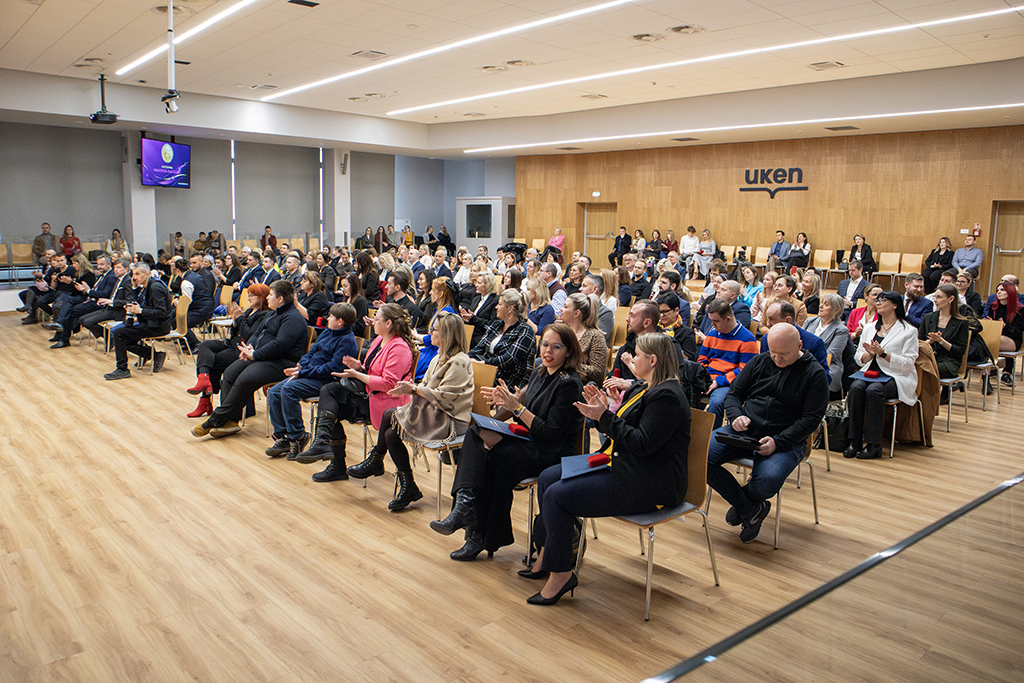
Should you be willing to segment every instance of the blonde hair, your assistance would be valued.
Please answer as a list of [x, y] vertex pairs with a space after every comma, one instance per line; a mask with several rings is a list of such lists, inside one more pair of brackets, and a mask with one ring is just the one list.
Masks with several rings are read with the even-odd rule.
[[526, 287], [528, 291], [536, 301], [536, 306], [542, 306], [551, 303], [550, 293], [546, 284], [538, 278], [529, 278], [526, 282]]
[[648, 355], [656, 356], [657, 361], [652, 369], [652, 375], [648, 385], [652, 388], [666, 381], [672, 380], [677, 381], [679, 364], [673, 338], [669, 335], [662, 332], [653, 332], [640, 335], [636, 341], [636, 348]]
[[578, 292], [568, 297], [567, 303], [571, 303], [574, 309], [580, 312], [581, 316], [581, 321], [586, 328], [596, 328], [600, 306], [600, 302], [596, 295], [592, 294], [588, 296]]
[[379, 265], [390, 272], [395, 269], [395, 263], [394, 259], [391, 254], [383, 253], [378, 257], [378, 261]]
[[525, 297], [518, 289], [508, 288], [501, 293], [500, 298], [517, 316], [520, 320], [526, 315], [526, 302]]
[[438, 348], [438, 358], [444, 361], [460, 353], [466, 353], [466, 337], [465, 324], [461, 317], [448, 312], [443, 312], [436, 317], [437, 337], [432, 336], [431, 340]]
[[474, 283], [478, 278], [483, 277], [485, 281], [485, 285], [489, 294], [497, 294], [498, 284], [497, 279], [493, 273], [489, 270], [485, 270], [476, 274], [474, 277]]

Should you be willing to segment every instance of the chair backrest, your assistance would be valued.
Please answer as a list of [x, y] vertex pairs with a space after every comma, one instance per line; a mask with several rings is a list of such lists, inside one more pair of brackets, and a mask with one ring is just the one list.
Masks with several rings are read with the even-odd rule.
[[471, 342], [473, 334], [475, 329], [475, 325], [465, 324], [465, 340], [467, 350], [471, 347]]
[[192, 299], [184, 294], [179, 296], [176, 309], [176, 320], [175, 331], [182, 336], [187, 335], [189, 329], [187, 324], [188, 310]]
[[760, 324], [760, 321], [752, 319], [748, 325], [749, 331], [756, 336], [757, 336]]
[[815, 249], [813, 253], [813, 266], [817, 269], [823, 269], [828, 270], [833, 267], [833, 259], [834, 251], [823, 249]]
[[240, 293], [238, 304], [242, 310], [246, 310], [249, 306], [249, 297], [247, 289], [242, 289]]
[[226, 307], [230, 305], [234, 291], [234, 288], [231, 286], [226, 284], [222, 287], [220, 299], [219, 304]]
[[473, 406], [473, 412], [483, 415], [489, 415], [490, 407], [488, 401], [484, 398], [480, 389], [483, 387], [493, 387], [495, 382], [497, 367], [477, 361], [472, 361], [472, 366], [474, 383]]
[[1002, 321], [985, 319], [981, 319], [982, 329], [982, 337], [989, 351], [992, 360], [995, 361], [999, 356], [999, 348], [1003, 325]]
[[316, 341], [318, 334], [314, 327], [310, 326], [308, 329], [306, 348], [307, 354], [315, 341]]
[[731, 262], [735, 255], [736, 251], [736, 246], [719, 246], [719, 249], [724, 253], [724, 259], [727, 263]]
[[14, 264], [30, 264], [35, 262], [35, 258], [32, 252], [32, 244], [11, 244], [11, 255]]
[[260, 244], [258, 239], [243, 239], [242, 242], [243, 246], [247, 246], [258, 251], [260, 250]]
[[616, 326], [621, 325], [625, 327], [626, 323], [626, 319], [631, 308], [619, 306], [614, 311], [614, 323]]
[[878, 255], [877, 266], [879, 272], [898, 272], [900, 264], [900, 253], [890, 252], [883, 252]]
[[532, 240], [532, 247], [539, 252], [543, 252], [546, 246], [546, 242], [544, 238], [538, 238]]
[[100, 242], [82, 242], [82, 251], [87, 257], [90, 252], [102, 250], [103, 246]]
[[904, 274], [913, 272], [920, 273], [922, 269], [924, 254], [914, 254], [904, 253], [901, 260], [899, 272]]
[[8, 249], [6, 244], [0, 243], [0, 260], [2, 260], [3, 264], [8, 265], [12, 264], [9, 256]]
[[309, 240], [309, 247], [307, 251], [319, 251], [320, 247], [319, 246], [319, 238], [315, 238], [311, 237]]
[[[965, 378], [967, 371], [968, 359], [970, 347], [970, 342], [965, 347], [965, 348], [961, 364], [958, 373], [958, 378]], [[970, 332], [969, 339], [973, 336], [974, 332]]]
[[243, 245], [241, 240], [226, 240], [226, 246], [229, 247], [233, 246], [240, 251]]
[[[367, 324], [364, 329], [363, 336], [364, 340], [371, 340], [373, 332], [373, 328], [372, 324]], [[372, 308], [368, 308], [367, 315], [371, 319], [375, 317], [376, 313], [376, 309]]]
[[757, 247], [755, 251], [755, 263], [762, 264], [767, 263], [768, 258], [770, 254], [770, 247]]
[[708, 487], [707, 482], [708, 456], [709, 447], [715, 419], [715, 414], [691, 408], [690, 438], [687, 456], [688, 486], [685, 501], [697, 507], [702, 507], [705, 501]]

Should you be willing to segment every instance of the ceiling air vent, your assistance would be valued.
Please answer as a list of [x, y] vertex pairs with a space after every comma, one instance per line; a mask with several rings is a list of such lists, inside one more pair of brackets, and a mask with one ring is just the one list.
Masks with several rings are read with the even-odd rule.
[[583, 149], [584, 148], [577, 147], [573, 147], [569, 146], [571, 147], [562, 147], [556, 148], [557, 150], [564, 151], [578, 151]]
[[482, 117], [486, 116], [486, 114], [478, 112], [470, 112], [463, 114], [463, 116], [470, 117]]
[[490, 65], [479, 67], [478, 66], [478, 70], [487, 73], [498, 73], [507, 71], [511, 68], [503, 64], [501, 65]]
[[821, 71], [844, 68], [847, 66], [844, 63], [836, 61], [824, 61], [810, 64], [808, 67], [816, 71]]
[[286, 0], [290, 4], [294, 4], [305, 7], [312, 8], [320, 5], [320, 3], [307, 0]]
[[669, 33], [679, 35], [692, 35], [706, 32], [706, 28], [702, 26], [690, 24], [685, 24], [683, 25], [670, 27], [666, 29], [666, 33]]
[[515, 59], [504, 62], [505, 66], [516, 68], [520, 68], [532, 66], [536, 63], [526, 60]]
[[264, 84], [255, 84], [250, 86], [250, 90], [275, 90], [280, 87], [276, 85]]
[[[175, 16], [187, 15], [191, 16], [197, 12], [192, 8], [175, 3], [173, 8]], [[150, 12], [160, 15], [166, 15], [168, 10], [167, 5], [158, 5], [151, 8]]]
[[596, 93], [587, 93], [580, 96], [584, 98], [595, 100], [603, 99], [607, 98], [607, 95]]
[[367, 59], [371, 61], [376, 61], [387, 57], [387, 54], [379, 51], [369, 50], [361, 50], [353, 53], [351, 56]]
[[835, 131], [835, 132], [842, 131], [860, 130], [860, 128], [854, 126], [848, 125], [843, 126], [825, 127], [826, 130]]
[[369, 99], [363, 96], [359, 96], [355, 97], [352, 97], [348, 98], [348, 101], [362, 103], [370, 101]]
[[679, 138], [674, 138], [670, 139], [673, 141], [680, 142], [689, 142], [696, 141], [700, 140], [698, 138], [690, 137], [683, 137]]
[[665, 40], [666, 36], [662, 34], [654, 33], [641, 33], [630, 36], [630, 40], [642, 43], [653, 43]]

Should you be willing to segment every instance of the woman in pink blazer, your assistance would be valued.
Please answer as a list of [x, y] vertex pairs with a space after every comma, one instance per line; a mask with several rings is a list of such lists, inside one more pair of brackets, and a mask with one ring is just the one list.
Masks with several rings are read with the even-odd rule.
[[[345, 462], [346, 437], [342, 420], [364, 421], [367, 417], [375, 429], [380, 429], [382, 416], [386, 410], [403, 405], [411, 399], [408, 395], [391, 396], [387, 393], [401, 381], [411, 381], [414, 367], [412, 350], [414, 345], [409, 314], [397, 304], [389, 303], [379, 308], [373, 321], [375, 336], [363, 362], [348, 356], [343, 359], [347, 369], [340, 373], [332, 373], [342, 381], [325, 384], [320, 391], [317, 416], [312, 443], [307, 451], [298, 454], [296, 460], [301, 463], [311, 463], [323, 459], [332, 459], [326, 470], [313, 475], [313, 481], [323, 482], [348, 479]], [[366, 395], [351, 390], [365, 388]]]

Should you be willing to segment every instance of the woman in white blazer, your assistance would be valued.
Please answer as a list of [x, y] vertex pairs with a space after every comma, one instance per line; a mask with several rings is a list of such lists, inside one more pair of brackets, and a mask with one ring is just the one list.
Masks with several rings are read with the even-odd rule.
[[848, 406], [850, 417], [848, 434], [850, 442], [843, 456], [849, 458], [869, 459], [881, 457], [881, 445], [884, 429], [885, 401], [898, 398], [903, 403], [914, 405], [917, 401], [917, 373], [915, 364], [918, 354], [918, 330], [907, 321], [901, 295], [888, 290], [879, 294], [876, 300], [878, 319], [865, 325], [856, 354], [862, 372], [856, 374], [848, 394]]
[[841, 391], [844, 374], [847, 370], [844, 366], [843, 358], [844, 352], [850, 339], [849, 331], [841, 319], [843, 304], [841, 297], [834, 293], [828, 293], [821, 297], [818, 316], [812, 317], [805, 321], [803, 329], [820, 338], [831, 355], [829, 366], [830, 383], [829, 390], [832, 395]]

